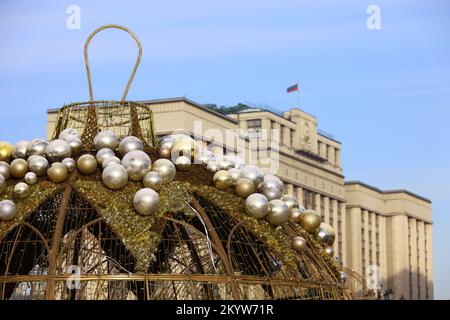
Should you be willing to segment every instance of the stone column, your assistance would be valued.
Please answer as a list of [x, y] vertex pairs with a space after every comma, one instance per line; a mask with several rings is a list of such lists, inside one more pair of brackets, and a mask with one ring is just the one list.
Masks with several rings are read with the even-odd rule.
[[330, 211], [329, 198], [326, 196], [325, 195], [322, 199], [322, 200], [324, 204], [324, 213], [323, 211], [324, 218], [324, 222], [330, 225], [331, 225], [330, 220]]
[[317, 193], [314, 196], [314, 209], [319, 215], [323, 214], [321, 212], [321, 195]]
[[287, 189], [286, 190], [287, 194], [292, 195], [294, 195], [294, 188], [293, 184], [289, 184], [291, 183], [287, 184], [286, 185]]
[[342, 257], [343, 265], [346, 266], [348, 265], [348, 258], [347, 260], [348, 249], [350, 245], [349, 237], [347, 229], [347, 221], [346, 204], [343, 202], [338, 202], [337, 200], [338, 210], [339, 210], [338, 214], [340, 215], [341, 219], [341, 229], [342, 251]]
[[[334, 244], [334, 250], [336, 254], [342, 257], [342, 252], [339, 252], [339, 241], [341, 241], [343, 248], [344, 242], [343, 244], [341, 236], [343, 231], [338, 228], [338, 222], [339, 218], [338, 213], [338, 201], [335, 199], [331, 199], [331, 209], [330, 214], [331, 214], [333, 218], [333, 222], [332, 227], [334, 228], [336, 235], [336, 240]], [[341, 225], [342, 227], [342, 223], [341, 221]]]
[[387, 290], [388, 269], [387, 264], [387, 251], [386, 244], [387, 238], [386, 240], [387, 235], [386, 226], [386, 217], [380, 215], [379, 220], [379, 231], [378, 229], [379, 235], [379, 248], [380, 262], [381, 282], [383, 285], [383, 291]]
[[295, 191], [295, 196], [296, 196], [298, 200], [300, 205], [303, 206], [303, 188], [301, 187], [297, 187]]
[[363, 237], [364, 243], [364, 255], [363, 257], [365, 262], [362, 266], [365, 271], [363, 274], [364, 277], [366, 277], [369, 264], [370, 260], [369, 253], [370, 244], [369, 239], [369, 214], [368, 210], [363, 210], [363, 215], [364, 225], [362, 226], [364, 229]]
[[408, 264], [404, 264], [409, 266], [411, 274], [411, 282], [410, 284], [412, 289], [411, 296], [405, 294], [405, 297], [409, 296], [409, 299], [414, 299], [414, 300], [418, 299], [418, 280], [417, 276], [419, 271], [417, 262], [418, 260], [418, 240], [416, 219], [412, 218], [408, 218], [409, 230], [409, 236], [408, 236], [410, 252], [410, 261], [408, 261]]
[[372, 264], [375, 265], [377, 264], [376, 257], [376, 243], [377, 245], [376, 236], [376, 214], [372, 212], [369, 216], [370, 216], [371, 228], [370, 227], [371, 233], [371, 244], [370, 248], [372, 252], [371, 261], [372, 259]]
[[354, 207], [346, 211], [347, 219], [347, 228], [348, 232], [347, 235], [348, 239], [347, 254], [347, 265], [352, 269], [362, 275], [361, 241], [361, 208]]
[[427, 261], [426, 265], [427, 277], [427, 281], [428, 291], [427, 293], [428, 299], [432, 300], [434, 297], [433, 291], [434, 291], [433, 273], [433, 269], [432, 242], [432, 224], [428, 223], [426, 225], [425, 223], [426, 239], [426, 255]]
[[336, 149], [335, 154], [335, 166], [340, 168], [341, 166], [341, 159], [340, 152], [342, 152], [338, 149]]
[[417, 224], [418, 228], [417, 233], [418, 231], [418, 237], [419, 267], [419, 299], [425, 299], [426, 295], [425, 293], [426, 291], [426, 281], [425, 272], [426, 268], [425, 257], [425, 225], [424, 221], [418, 221]]

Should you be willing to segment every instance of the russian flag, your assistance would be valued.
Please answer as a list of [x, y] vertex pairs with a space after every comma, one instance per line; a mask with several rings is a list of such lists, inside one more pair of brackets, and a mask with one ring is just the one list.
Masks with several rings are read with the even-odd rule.
[[292, 92], [297, 91], [299, 90], [298, 85], [299, 84], [294, 84], [296, 85], [293, 85], [287, 88], [287, 93], [291, 93]]

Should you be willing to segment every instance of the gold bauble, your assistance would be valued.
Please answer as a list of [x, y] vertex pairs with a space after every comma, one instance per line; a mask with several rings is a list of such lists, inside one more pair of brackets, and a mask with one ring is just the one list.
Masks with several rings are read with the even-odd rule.
[[214, 174], [213, 178], [213, 182], [215, 187], [220, 190], [225, 190], [229, 189], [232, 185], [233, 182], [231, 174], [227, 171], [225, 170], [219, 170]]
[[53, 182], [56, 183], [60, 183], [64, 181], [67, 177], [68, 175], [68, 171], [67, 167], [63, 164], [59, 162], [54, 162], [51, 166], [47, 171], [48, 178]]
[[245, 199], [250, 195], [255, 192], [255, 188], [254, 184], [250, 179], [246, 178], [240, 178], [236, 183], [236, 185], [235, 190], [237, 195], [242, 198]]
[[159, 147], [158, 152], [161, 157], [169, 159], [171, 155], [171, 149], [167, 148], [160, 148]]
[[325, 245], [329, 246], [333, 245], [333, 244], [335, 240], [335, 233], [334, 229], [330, 225], [325, 223], [321, 223], [319, 228], [317, 230], [314, 235], [316, 240]]
[[324, 253], [331, 257], [333, 257], [334, 253], [334, 251], [333, 247], [329, 246], [328, 246], [324, 248]]
[[29, 194], [30, 191], [29, 186], [29, 185], [24, 182], [18, 182], [14, 187], [13, 191], [14, 197], [19, 198], [17, 199], [22, 199], [26, 198]]
[[299, 223], [302, 213], [306, 210], [303, 208], [295, 208], [291, 210], [290, 211], [289, 216], [289, 220], [295, 223]]
[[80, 156], [77, 162], [77, 166], [79, 171], [83, 174], [87, 175], [92, 174], [97, 171], [97, 161], [96, 159], [93, 155], [89, 154], [85, 154], [81, 156]]
[[320, 226], [321, 222], [321, 217], [313, 210], [305, 210], [301, 215], [299, 219], [299, 223], [301, 227], [305, 230], [310, 233], [314, 233]]
[[306, 241], [303, 237], [299, 236], [297, 236], [293, 238], [291, 244], [292, 248], [298, 252], [299, 252], [303, 251], [306, 247]]
[[13, 154], [14, 148], [14, 146], [8, 142], [4, 141], [0, 141], [0, 161], [4, 161], [9, 162]]
[[25, 175], [28, 171], [28, 162], [23, 159], [16, 159], [11, 162], [10, 167], [11, 176], [14, 178], [19, 179], [23, 179]]

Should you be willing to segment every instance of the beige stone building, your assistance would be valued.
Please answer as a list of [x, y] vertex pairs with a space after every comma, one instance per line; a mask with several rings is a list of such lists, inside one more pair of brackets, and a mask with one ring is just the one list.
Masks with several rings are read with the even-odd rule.
[[[353, 269], [365, 278], [379, 274], [380, 293], [391, 289], [396, 299], [403, 296], [407, 299], [433, 299], [432, 224], [431, 204], [429, 200], [405, 190], [383, 191], [360, 182], [345, 182], [341, 161], [341, 143], [318, 129], [317, 118], [295, 107], [282, 115], [265, 110], [253, 109], [226, 116], [185, 98], [160, 99], [142, 102], [152, 106], [156, 132], [160, 136], [171, 133], [175, 129], [182, 128], [188, 131], [206, 147], [216, 152], [236, 153], [247, 161], [254, 161], [267, 170], [271, 169], [284, 181], [287, 192], [296, 196], [302, 202], [304, 207], [316, 210], [336, 230], [335, 253], [346, 267]], [[49, 109], [48, 113], [47, 134], [51, 138], [55, 124], [57, 109]]]

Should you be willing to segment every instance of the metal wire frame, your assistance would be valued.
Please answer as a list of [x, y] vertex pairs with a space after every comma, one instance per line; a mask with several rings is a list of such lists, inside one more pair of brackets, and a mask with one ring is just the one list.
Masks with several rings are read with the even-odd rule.
[[[229, 215], [197, 195], [193, 196], [191, 206], [197, 215], [188, 215], [170, 211], [160, 224], [161, 241], [154, 252], [154, 259], [145, 274], [136, 273], [134, 269], [136, 261], [121, 240], [101, 217], [77, 192], [73, 191], [68, 183], [64, 192], [45, 202], [23, 223], [10, 232], [0, 243], [0, 299], [71, 299], [75, 300], [92, 299], [337, 299], [346, 297], [341, 286], [331, 276], [312, 249], [299, 257], [297, 270], [289, 270], [283, 267], [282, 259], [273, 254], [264, 243]], [[70, 285], [74, 279], [80, 284], [75, 288]], [[79, 274], [73, 275], [73, 266], [77, 266]]]

